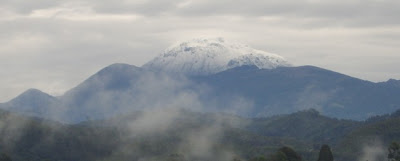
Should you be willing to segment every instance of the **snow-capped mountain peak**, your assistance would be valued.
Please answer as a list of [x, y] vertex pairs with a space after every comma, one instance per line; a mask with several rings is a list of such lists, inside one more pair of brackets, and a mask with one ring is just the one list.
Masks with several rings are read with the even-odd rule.
[[173, 46], [164, 51], [164, 52], [147, 63], [142, 67], [157, 70], [175, 73], [181, 73], [191, 75], [205, 75], [219, 72], [236, 67], [247, 65], [254, 65], [261, 69], [270, 69], [283, 66], [290, 66], [290, 64], [282, 57], [278, 55], [255, 49], [243, 44], [230, 42], [222, 38], [215, 38], [211, 39], [194, 39], [190, 41], [183, 42]]

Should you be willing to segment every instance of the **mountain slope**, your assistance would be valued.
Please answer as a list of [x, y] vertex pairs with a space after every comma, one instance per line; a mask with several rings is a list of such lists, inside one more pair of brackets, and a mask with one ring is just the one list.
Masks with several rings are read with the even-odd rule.
[[61, 110], [61, 104], [58, 99], [52, 96], [37, 89], [29, 89], [15, 98], [6, 103], [1, 104], [0, 107], [9, 111], [12, 111], [22, 113], [33, 116], [43, 117], [47, 117], [52, 115], [55, 111]]
[[132, 98], [134, 98], [134, 84], [146, 73], [143, 69], [127, 64], [113, 64], [104, 68], [87, 79], [76, 87], [68, 91], [63, 95], [58, 97], [54, 97], [35, 89], [28, 90], [19, 96], [7, 102], [0, 105], [0, 107], [7, 110], [29, 115], [65, 122], [75, 123], [89, 119], [100, 119], [124, 112], [122, 107], [126, 107], [130, 104], [134, 104]]
[[279, 114], [285, 114], [312, 108], [316, 109], [325, 115], [332, 117], [361, 120], [374, 116], [392, 112], [400, 108], [400, 81], [392, 79], [386, 82], [375, 83], [355, 78], [332, 71], [312, 66], [291, 67], [285, 59], [278, 55], [254, 49], [246, 45], [230, 42], [220, 38], [215, 39], [197, 39], [179, 44], [168, 49], [163, 53], [141, 67], [125, 64], [113, 64], [102, 69], [74, 88], [66, 92], [63, 96], [54, 97], [37, 90], [29, 90], [11, 101], [0, 104], [1, 108], [25, 114], [67, 122], [75, 123], [82, 121], [107, 118], [119, 114], [139, 110], [159, 108], [185, 108], [209, 112], [226, 112], [248, 117], [261, 117]]
[[85, 106], [85, 101], [91, 98], [96, 96], [99, 92], [110, 91], [122, 91], [129, 90], [134, 82], [143, 74], [143, 69], [139, 68], [132, 65], [124, 64], [113, 64], [102, 69], [74, 88], [66, 92], [60, 99], [66, 102], [70, 103], [70, 106]]
[[152, 71], [126, 64], [113, 64], [101, 70], [74, 88], [59, 97], [60, 101], [69, 108], [68, 113], [72, 122], [76, 122], [94, 119], [104, 119], [118, 114], [129, 113], [133, 111], [144, 110], [150, 110], [156, 108], [190, 108], [194, 107], [198, 104], [197, 99], [198, 91], [194, 91], [197, 87], [183, 76], [174, 75], [170, 75], [160, 72]]
[[311, 66], [289, 67], [282, 67], [274, 69], [260, 69], [250, 66], [244, 66], [221, 72], [213, 75], [193, 77], [197, 82], [206, 84], [215, 91], [214, 95], [209, 95], [208, 98], [233, 95], [245, 97], [244, 98], [254, 102], [254, 107], [250, 113], [250, 117], [259, 116], [269, 116], [277, 114], [287, 113], [312, 108], [319, 110], [324, 114], [332, 117], [361, 120], [373, 116], [392, 112], [400, 108], [400, 89], [386, 83], [375, 83], [355, 78], [335, 72], [320, 68]]
[[221, 38], [215, 39], [196, 39], [181, 43], [168, 49], [163, 53], [144, 65], [143, 68], [151, 69], [157, 71], [163, 71], [173, 73], [181, 73], [189, 75], [205, 75], [212, 74], [233, 68], [245, 65], [254, 65], [261, 69], [270, 69], [283, 66], [289, 66], [289, 63], [282, 57], [278, 55], [251, 48], [249, 46], [241, 44], [229, 42]]
[[305, 141], [310, 141], [314, 143], [334, 145], [341, 138], [352, 130], [360, 126], [362, 124], [359, 122], [347, 120], [339, 120], [334, 118], [330, 118], [322, 115], [317, 111], [313, 109], [309, 109], [311, 110], [307, 110], [285, 115], [280, 115], [268, 118], [253, 119], [252, 123], [246, 128], [260, 135], [267, 136], [276, 137], [278, 136], [283, 137], [287, 137]]
[[62, 96], [56, 98], [37, 90], [29, 90], [23, 94], [7, 103], [0, 104], [1, 108], [25, 114], [67, 122], [74, 123], [91, 119], [101, 119], [123, 113], [146, 109], [176, 107], [194, 109], [201, 111], [227, 112], [248, 117], [258, 117], [289, 113], [312, 108], [316, 109], [325, 115], [332, 117], [361, 120], [373, 116], [392, 112], [400, 108], [400, 88], [393, 81], [377, 83], [362, 80], [324, 69], [312, 66], [290, 67], [282, 67], [271, 69], [259, 69], [255, 66], [242, 66], [218, 73], [209, 75], [197, 76], [172, 75], [162, 72], [157, 72], [125, 64], [113, 64], [101, 70], [76, 87], [67, 92]]
[[135, 94], [140, 93], [135, 91], [135, 83], [137, 83], [142, 76], [146, 74], [146, 71], [136, 66], [125, 64], [113, 64], [102, 69], [74, 88], [66, 92], [63, 96], [59, 97], [64, 106], [68, 107], [68, 112], [71, 117], [71, 122], [82, 121], [89, 119], [100, 119], [109, 117], [119, 113], [126, 112], [124, 108], [130, 105], [134, 106], [135, 102]]
[[400, 109], [395, 112], [381, 117], [377, 117], [378, 119], [368, 120], [362, 124], [359, 128], [354, 129], [347, 134], [338, 141], [337, 150], [345, 159], [357, 157], [365, 155], [367, 153], [372, 153], [367, 149], [374, 149], [376, 153], [379, 160], [385, 160], [387, 156], [386, 151], [387, 147], [393, 142], [400, 142]]

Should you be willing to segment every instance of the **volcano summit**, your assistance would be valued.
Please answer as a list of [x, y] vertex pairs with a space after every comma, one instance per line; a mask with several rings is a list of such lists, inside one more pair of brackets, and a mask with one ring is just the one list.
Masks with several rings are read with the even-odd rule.
[[256, 66], [260, 69], [271, 69], [279, 67], [286, 67], [290, 65], [284, 58], [278, 55], [255, 49], [243, 44], [235, 43], [227, 41], [222, 38], [217, 38], [213, 39], [193, 39], [193, 40], [180, 43], [169, 48], [164, 52], [147, 63], [142, 67], [154, 70], [175, 73], [181, 73], [189, 75], [207, 75], [216, 73], [244, 65]]

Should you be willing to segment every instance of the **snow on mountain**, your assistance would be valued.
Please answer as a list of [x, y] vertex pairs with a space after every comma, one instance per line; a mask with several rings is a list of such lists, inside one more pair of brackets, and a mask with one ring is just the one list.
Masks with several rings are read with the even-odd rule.
[[290, 66], [290, 64], [281, 56], [252, 48], [246, 45], [227, 41], [222, 38], [217, 38], [213, 39], [196, 39], [175, 45], [167, 49], [166, 51], [142, 66], [146, 68], [154, 70], [159, 70], [174, 73], [182, 73], [190, 75], [206, 75], [220, 72], [229, 69], [245, 65], [254, 65], [261, 69], [270, 69], [285, 66]]

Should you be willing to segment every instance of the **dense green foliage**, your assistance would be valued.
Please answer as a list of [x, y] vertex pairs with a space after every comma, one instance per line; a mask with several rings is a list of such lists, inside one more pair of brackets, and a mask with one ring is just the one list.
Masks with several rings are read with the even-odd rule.
[[249, 160], [250, 161], [302, 161], [302, 157], [296, 152], [291, 148], [286, 146], [284, 146], [274, 153], [269, 155], [268, 157], [261, 156], [257, 157], [255, 157]]
[[280, 136], [298, 139], [299, 140], [304, 140], [317, 143], [321, 143], [334, 144], [342, 137], [356, 127], [360, 126], [359, 122], [347, 120], [340, 120], [323, 116], [319, 114], [319, 112], [313, 109], [302, 111], [293, 114], [276, 116], [271, 118], [263, 119], [255, 119], [249, 127], [249, 130], [253, 131], [261, 135], [268, 136]]
[[0, 161], [12, 161], [12, 159], [6, 154], [2, 153], [1, 155], [0, 153]]
[[368, 121], [359, 127], [354, 129], [343, 137], [343, 138], [339, 140], [335, 153], [339, 155], [334, 158], [342, 160], [350, 160], [350, 158], [355, 158], [362, 155], [363, 151], [363, 146], [376, 143], [382, 143], [386, 147], [390, 145], [393, 141], [400, 142], [400, 117], [396, 116], [388, 117], [379, 121], [374, 121], [372, 122]]
[[321, 148], [319, 155], [318, 161], [333, 161], [334, 159], [333, 160], [333, 155], [329, 146], [327, 145], [323, 145]]
[[393, 142], [388, 149], [388, 160], [391, 161], [400, 161], [400, 144], [396, 142]]
[[300, 155], [295, 152], [292, 148], [288, 147], [284, 146], [286, 147], [284, 147], [278, 150], [281, 152], [285, 155], [288, 161], [302, 161], [302, 159]]

